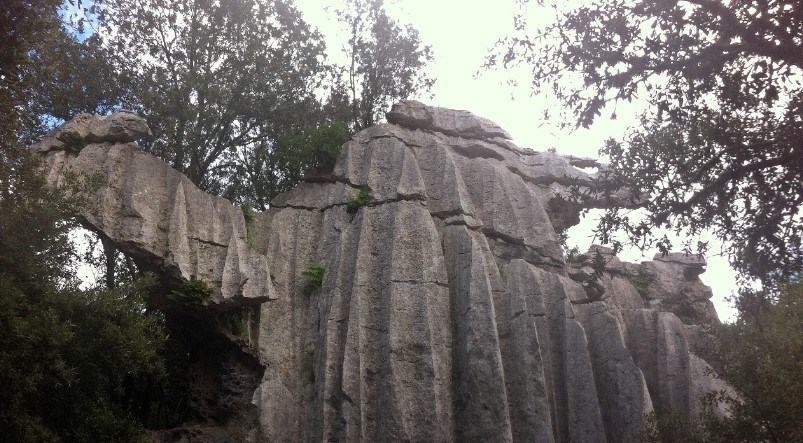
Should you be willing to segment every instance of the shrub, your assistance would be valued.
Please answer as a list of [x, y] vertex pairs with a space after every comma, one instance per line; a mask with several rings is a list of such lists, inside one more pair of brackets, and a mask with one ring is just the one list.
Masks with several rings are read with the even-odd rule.
[[633, 440], [640, 443], [657, 443], [672, 442], [701, 443], [711, 441], [706, 428], [703, 423], [697, 420], [689, 419], [682, 415], [675, 413], [671, 413], [663, 415], [658, 415], [654, 412], [651, 412], [645, 416], [644, 427], [633, 436]]
[[325, 268], [322, 264], [318, 263], [313, 263], [308, 266], [302, 273], [302, 275], [313, 287], [318, 288], [322, 286]]
[[507, 266], [499, 266], [499, 271], [501, 279], [506, 282], [508, 279], [509, 275], [509, 271]]
[[649, 292], [649, 287], [653, 280], [652, 276], [642, 273], [634, 276], [628, 276], [627, 279], [636, 290], [640, 294], [642, 298], [648, 298]]
[[242, 203], [241, 206], [246, 227], [250, 229], [256, 215], [256, 211], [252, 208], [250, 204], [246, 203]]
[[360, 191], [354, 196], [348, 198], [346, 202], [347, 206], [347, 210], [349, 213], [353, 213], [357, 212], [359, 208], [366, 205], [370, 199], [370, 195], [365, 189], [360, 189]]
[[64, 144], [64, 148], [68, 153], [73, 154], [79, 154], [81, 150], [85, 148], [87, 144], [85, 139], [76, 133], [66, 133], [61, 138]]
[[190, 281], [187, 281], [180, 289], [176, 289], [167, 294], [167, 298], [175, 302], [185, 305], [200, 305], [205, 300], [213, 294], [214, 290], [204, 282], [197, 279], [193, 276]]
[[244, 336], [248, 331], [248, 324], [251, 319], [252, 313], [251, 309], [247, 307], [238, 309], [222, 314], [222, 320], [228, 330], [233, 334], [237, 336]]

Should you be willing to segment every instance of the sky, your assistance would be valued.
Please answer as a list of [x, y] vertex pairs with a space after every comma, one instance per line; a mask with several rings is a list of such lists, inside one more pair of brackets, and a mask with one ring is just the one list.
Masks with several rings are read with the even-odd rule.
[[[455, 109], [464, 109], [494, 121], [509, 132], [518, 146], [543, 151], [554, 147], [559, 154], [598, 158], [598, 150], [607, 138], [621, 138], [629, 128], [636, 125], [638, 115], [647, 106], [644, 101], [618, 105], [616, 109], [617, 119], [600, 118], [590, 128], [571, 131], [559, 128], [560, 120], [543, 120], [543, 110], [560, 110], [561, 104], [548, 94], [533, 94], [526, 71], [482, 71], [483, 62], [492, 47], [512, 29], [513, 17], [518, 8], [514, 0], [385, 0], [390, 17], [417, 28], [422, 43], [432, 46], [435, 58], [430, 70], [436, 81], [430, 93], [412, 97], [427, 104]], [[308, 22], [319, 29], [326, 38], [328, 55], [331, 60], [343, 59], [342, 49], [348, 37], [331, 8], [338, 2], [330, 0], [296, 0], [296, 4]], [[719, 247], [712, 240], [707, 269], [701, 278], [713, 290], [713, 300], [721, 320], [734, 320], [735, 311], [726, 300], [736, 288], [736, 274], [719, 253]], [[569, 245], [584, 251], [592, 244], [591, 231], [596, 224], [594, 217], [600, 212], [593, 212], [570, 232]], [[554, 16], [533, 5], [528, 16], [529, 24], [549, 23]], [[621, 259], [634, 262], [652, 259], [654, 253], [631, 250], [618, 254]], [[679, 251], [682, 239], [671, 240]], [[512, 86], [507, 82], [513, 78], [518, 86]]]

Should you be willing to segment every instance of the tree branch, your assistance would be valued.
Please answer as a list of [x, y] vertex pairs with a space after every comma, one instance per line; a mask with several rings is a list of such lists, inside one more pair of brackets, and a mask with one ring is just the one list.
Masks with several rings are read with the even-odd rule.
[[669, 210], [658, 213], [652, 218], [655, 225], [660, 225], [667, 221], [672, 215], [687, 212], [702, 200], [723, 187], [727, 182], [739, 179], [752, 172], [776, 166], [784, 166], [790, 159], [790, 155], [783, 155], [783, 156], [767, 159], [723, 172], [718, 178], [697, 192], [685, 202], [679, 202], [671, 205]]

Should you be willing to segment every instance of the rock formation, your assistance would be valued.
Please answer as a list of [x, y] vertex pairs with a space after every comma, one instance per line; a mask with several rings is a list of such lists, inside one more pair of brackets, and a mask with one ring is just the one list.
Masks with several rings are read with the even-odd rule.
[[[676, 253], [637, 265], [621, 262], [602, 246], [566, 261], [557, 232], [577, 221], [580, 205], [570, 202], [571, 190], [599, 188], [601, 179], [576, 167], [604, 167], [591, 161], [517, 148], [498, 125], [469, 113], [404, 101], [393, 107], [386, 122], [361, 131], [345, 144], [333, 171], [305, 182], [277, 198], [247, 226], [239, 207], [201, 192], [188, 179], [130, 142], [148, 132], [142, 121], [129, 113], [101, 117], [83, 116], [48, 135], [36, 148], [45, 156], [49, 183], [59, 186], [69, 174], [101, 174], [105, 181], [84, 216], [86, 223], [174, 286], [197, 280], [206, 282], [214, 291], [201, 305], [210, 318], [245, 307], [257, 307], [244, 331], [234, 332], [211, 320], [210, 328], [240, 348], [223, 354], [233, 362], [216, 367], [246, 367], [242, 374], [208, 395], [224, 409], [251, 403], [258, 418], [248, 438], [267, 441], [535, 441], [616, 442], [629, 440], [650, 411], [696, 414], [701, 394], [723, 385], [706, 374], [704, 322], [716, 321], [710, 290], [699, 281], [705, 262]], [[584, 200], [586, 206], [638, 204], [623, 194]], [[324, 268], [322, 282], [312, 282], [301, 274], [315, 266]], [[603, 257], [606, 271], [592, 282], [593, 260]], [[182, 307], [156, 294], [155, 301], [180, 315]], [[67, 149], [67, 140], [82, 140], [81, 149]], [[222, 380], [231, 375], [218, 370], [213, 376]]]

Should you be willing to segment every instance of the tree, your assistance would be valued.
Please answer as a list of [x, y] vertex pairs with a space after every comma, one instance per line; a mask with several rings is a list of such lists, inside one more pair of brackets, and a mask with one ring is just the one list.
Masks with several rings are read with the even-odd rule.
[[295, 128], [299, 121], [292, 119], [305, 104], [312, 103], [312, 92], [321, 80], [322, 40], [318, 33], [311, 30], [290, 2], [275, 0], [225, 0], [221, 1], [153, 0], [133, 3], [122, 0], [99, 0], [89, 11], [97, 14], [101, 26], [99, 30], [108, 50], [116, 54], [115, 61], [119, 75], [131, 86], [133, 106], [144, 115], [156, 137], [144, 148], [168, 161], [201, 188], [215, 194], [222, 194], [232, 179], [238, 155], [244, 148], [275, 140], [278, 135]]
[[45, 127], [49, 129], [54, 123], [69, 120], [79, 113], [92, 113], [107, 114], [119, 109], [128, 107], [131, 94], [116, 73], [111, 62], [113, 58], [108, 49], [103, 47], [100, 36], [96, 34], [79, 41], [69, 29], [62, 29], [63, 36], [38, 49], [36, 53], [31, 55], [38, 63], [33, 68], [28, 70], [27, 75], [31, 77], [31, 88], [32, 112], [48, 123]]
[[244, 201], [258, 209], [267, 209], [272, 198], [298, 184], [308, 172], [323, 173], [331, 170], [343, 144], [352, 133], [380, 121], [385, 110], [395, 101], [429, 89], [435, 81], [425, 71], [426, 66], [433, 58], [429, 47], [422, 45], [416, 30], [409, 26], [402, 26], [388, 16], [381, 1], [361, 1], [353, 0], [336, 13], [349, 29], [350, 36], [346, 50], [350, 63], [349, 67], [323, 66], [328, 96], [321, 100], [309, 100], [285, 111], [285, 120], [295, 123], [286, 125], [286, 131], [271, 139], [266, 139], [243, 148], [236, 162], [237, 178], [224, 194], [227, 198]]
[[243, 177], [231, 191], [242, 200], [256, 209], [265, 210], [269, 207], [271, 199], [281, 193], [288, 191], [301, 182], [308, 172], [327, 172], [331, 171], [344, 143], [348, 141], [351, 133], [345, 123], [333, 122], [299, 132], [283, 134], [274, 142], [269, 145], [265, 143], [257, 145], [244, 156], [238, 167], [239, 176]]
[[[711, 394], [710, 400], [724, 403], [732, 414], [724, 420], [711, 423], [713, 434], [724, 436], [721, 441], [762, 441], [783, 442], [803, 440], [803, 424], [800, 419], [803, 414], [803, 380], [800, 376], [803, 371], [803, 283], [798, 281], [783, 286], [778, 292], [777, 301], [761, 306], [740, 306], [738, 319], [733, 323], [721, 325], [715, 328], [716, 346], [719, 363], [717, 369], [720, 375], [735, 387], [739, 395], [729, 395], [725, 393]], [[757, 315], [756, 309], [761, 309], [761, 315]]]
[[57, 12], [61, 0], [42, 0], [32, 1], [10, 0], [0, 3], [0, 37], [3, 43], [3, 49], [0, 53], [0, 113], [3, 117], [0, 121], [0, 148], [8, 148], [20, 142], [27, 143], [34, 139], [41, 131], [42, 122], [35, 109], [37, 104], [33, 96], [37, 82], [36, 74], [46, 69], [46, 64], [41, 56], [42, 49], [67, 38]]
[[[112, 291], [103, 289], [81, 290], [70, 269], [75, 255], [68, 235], [77, 223], [66, 216], [85, 203], [78, 192], [69, 197], [59, 192], [49, 190], [40, 174], [41, 160], [23, 149], [10, 148], [0, 152], [0, 380], [0, 433], [7, 441], [133, 441], [142, 435], [143, 425], [164, 423], [171, 414], [154, 412], [151, 407], [160, 404], [176, 405], [174, 401], [145, 391], [175, 390], [166, 376], [173, 373], [165, 364], [167, 339], [161, 317], [147, 310], [143, 297], [144, 281]], [[97, 184], [88, 178], [74, 177], [70, 185], [75, 190], [91, 191]]]
[[348, 86], [351, 97], [351, 113], [352, 123], [357, 130], [366, 128], [381, 120], [384, 113], [394, 101], [409, 98], [413, 93], [428, 91], [434, 83], [434, 79], [426, 73], [426, 67], [433, 59], [431, 48], [421, 43], [417, 30], [410, 26], [403, 26], [388, 16], [384, 6], [384, 0], [349, 0], [344, 8], [338, 11], [339, 18], [348, 28], [350, 36], [346, 50], [350, 60], [348, 71]]
[[107, 112], [123, 103], [122, 98], [126, 96], [108, 61], [109, 55], [103, 51], [97, 35], [80, 42], [75, 36], [83, 31], [83, 20], [78, 17], [62, 17], [60, 7], [79, 6], [80, 0], [42, 0], [25, 2], [10, 0], [0, 5], [0, 38], [5, 43], [0, 59], [0, 115], [0, 149], [11, 149], [32, 144], [54, 125], [81, 112]]
[[528, 35], [524, 16], [516, 18], [518, 33], [502, 41], [501, 50], [489, 57], [488, 66], [525, 64], [531, 67], [534, 90], [549, 87], [569, 108], [577, 126], [589, 126], [609, 104], [647, 94], [652, 109], [644, 115], [642, 125], [620, 142], [608, 142], [601, 152], [609, 156], [613, 172], [610, 184], [649, 197], [646, 220], [635, 222], [619, 209], [608, 210], [597, 229], [603, 241], [614, 241], [617, 230], [625, 232], [630, 242], [649, 247], [655, 227], [669, 228], [692, 236], [711, 229], [727, 246], [732, 264], [747, 277], [761, 279], [767, 288], [803, 270], [803, 224], [800, 217], [803, 190], [803, 3], [790, 1], [655, 0], [640, 2], [628, 0], [604, 0], [560, 14], [556, 22], [534, 35]]
[[[353, 2], [355, 12], [344, 13], [352, 20], [350, 91], [340, 69], [325, 63], [322, 36], [308, 26], [290, 0], [148, 0], [134, 5], [124, 0], [93, 0], [86, 12], [97, 19], [96, 33], [92, 38], [101, 43], [95, 53], [112, 62], [114, 75], [105, 82], [114, 84], [119, 94], [114, 107], [133, 108], [145, 116], [156, 137], [142, 146], [188, 176], [198, 187], [209, 192], [265, 209], [274, 195], [296, 184], [309, 165], [299, 165], [299, 159], [318, 161], [312, 153], [324, 153], [320, 147], [300, 144], [300, 139], [314, 140], [331, 129], [351, 122], [351, 131], [371, 125], [393, 100], [404, 98], [433, 82], [419, 70], [431, 59], [428, 46], [422, 48], [415, 29], [400, 26], [385, 14], [381, 1]], [[292, 140], [292, 150], [283, 149], [281, 140]]]

